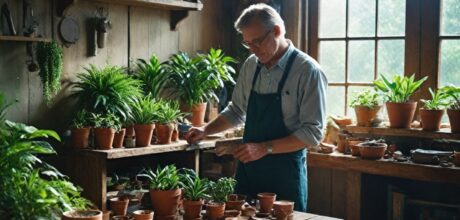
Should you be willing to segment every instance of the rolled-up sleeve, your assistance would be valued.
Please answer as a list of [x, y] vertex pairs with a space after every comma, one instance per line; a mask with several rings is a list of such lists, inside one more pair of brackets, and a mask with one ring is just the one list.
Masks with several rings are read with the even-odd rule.
[[221, 112], [221, 116], [225, 117], [227, 120], [235, 126], [239, 125], [245, 122], [247, 101], [245, 95], [246, 91], [245, 90], [247, 86], [246, 83], [246, 77], [248, 65], [246, 61], [241, 68], [239, 76], [232, 95], [232, 100], [225, 109]]
[[300, 80], [300, 85], [304, 85], [299, 90], [299, 106], [300, 104], [299, 120], [301, 124], [299, 128], [292, 133], [292, 134], [308, 146], [315, 146], [319, 144], [323, 138], [323, 130], [325, 122], [326, 112], [326, 101], [327, 79], [322, 71], [318, 68], [313, 68], [309, 74], [305, 74]]

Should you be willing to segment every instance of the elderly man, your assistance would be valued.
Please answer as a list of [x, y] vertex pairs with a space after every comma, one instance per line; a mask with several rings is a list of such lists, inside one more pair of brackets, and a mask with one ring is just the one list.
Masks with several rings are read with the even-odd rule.
[[236, 191], [254, 198], [259, 192], [273, 192], [277, 194], [277, 199], [291, 200], [295, 202], [295, 210], [306, 211], [307, 195], [306, 146], [313, 146], [318, 144], [323, 137], [323, 130], [325, 115], [327, 79], [320, 68], [318, 63], [306, 54], [295, 48], [291, 41], [285, 38], [285, 28], [284, 23], [279, 14], [270, 6], [263, 4], [256, 4], [245, 9], [235, 23], [235, 28], [242, 34], [244, 46], [248, 48], [253, 54], [247, 59], [243, 65], [232, 97], [232, 101], [222, 113], [214, 120], [204, 127], [191, 129], [186, 136], [188, 142], [193, 143], [200, 141], [207, 135], [217, 133], [245, 122], [243, 144], [234, 151], [234, 157], [239, 160], [236, 175], [237, 182]]

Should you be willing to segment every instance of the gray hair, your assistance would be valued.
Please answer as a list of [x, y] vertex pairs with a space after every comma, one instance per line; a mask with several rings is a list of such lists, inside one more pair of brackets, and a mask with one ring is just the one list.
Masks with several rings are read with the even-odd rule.
[[273, 29], [274, 26], [277, 25], [281, 27], [281, 33], [284, 37], [285, 31], [285, 27], [284, 22], [278, 12], [269, 5], [262, 3], [252, 5], [244, 10], [240, 16], [236, 21], [234, 25], [235, 29], [241, 34], [241, 29], [251, 24], [255, 21], [260, 21], [264, 27], [268, 30]]

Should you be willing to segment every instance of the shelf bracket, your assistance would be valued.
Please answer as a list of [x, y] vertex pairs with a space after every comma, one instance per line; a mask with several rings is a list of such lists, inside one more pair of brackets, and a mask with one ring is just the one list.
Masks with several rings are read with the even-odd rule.
[[170, 14], [170, 29], [173, 31], [177, 31], [178, 26], [181, 21], [187, 17], [188, 17], [189, 13], [189, 11], [187, 10], [182, 10], [180, 11], [171, 11]]
[[57, 14], [59, 17], [63, 17], [64, 14], [68, 7], [69, 7], [77, 2], [79, 0], [56, 0], [56, 6]]

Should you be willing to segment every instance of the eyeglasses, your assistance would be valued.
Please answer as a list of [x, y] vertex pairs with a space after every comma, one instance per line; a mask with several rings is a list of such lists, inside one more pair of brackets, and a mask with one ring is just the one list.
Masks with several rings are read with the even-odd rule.
[[269, 34], [270, 32], [271, 34], [272, 30], [267, 31], [262, 37], [260, 37], [255, 39], [251, 42], [246, 42], [244, 41], [241, 43], [245, 48], [250, 49], [252, 46], [252, 48], [256, 47], [259, 48], [265, 39]]

